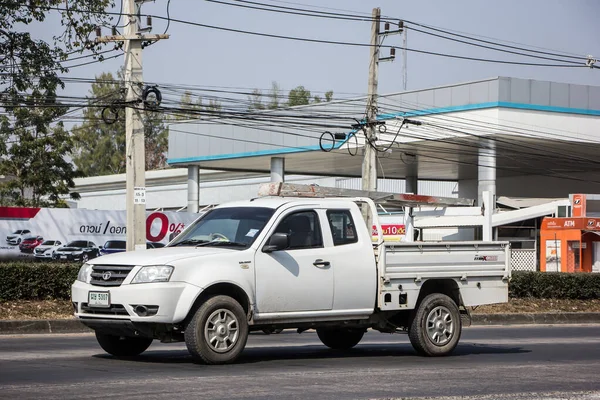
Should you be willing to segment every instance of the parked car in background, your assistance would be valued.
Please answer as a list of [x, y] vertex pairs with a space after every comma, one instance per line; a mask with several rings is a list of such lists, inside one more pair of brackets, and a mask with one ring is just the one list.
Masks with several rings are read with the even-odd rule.
[[19, 246], [20, 251], [24, 253], [33, 253], [34, 249], [41, 244], [44, 240], [42, 236], [31, 236], [23, 239]]
[[93, 242], [84, 240], [70, 241], [66, 246], [58, 248], [53, 255], [53, 260], [68, 261], [81, 261], [85, 262], [91, 259], [99, 256], [99, 249]]
[[126, 251], [126, 241], [122, 240], [108, 240], [99, 250], [99, 254], [102, 255], [112, 254], [115, 253], [122, 252]]
[[51, 259], [57, 249], [62, 246], [62, 242], [57, 240], [45, 240], [38, 246], [34, 250], [34, 257], [41, 259]]
[[[126, 241], [122, 240], [108, 240], [100, 249], [100, 255], [104, 255], [122, 252], [126, 251]], [[146, 242], [146, 249], [160, 248], [166, 246], [162, 243], [158, 242]]]
[[19, 245], [25, 237], [31, 236], [31, 231], [26, 229], [22, 229], [24, 230], [17, 230], [11, 234], [7, 235], [6, 242], [11, 245]]

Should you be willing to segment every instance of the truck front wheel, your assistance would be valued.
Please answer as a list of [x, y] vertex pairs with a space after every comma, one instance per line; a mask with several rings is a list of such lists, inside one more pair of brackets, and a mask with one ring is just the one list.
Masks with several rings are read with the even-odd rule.
[[341, 350], [346, 350], [352, 348], [358, 344], [364, 335], [364, 329], [329, 329], [319, 328], [316, 330], [319, 338], [323, 344], [332, 349]]
[[413, 318], [409, 328], [409, 338], [412, 345], [418, 354], [426, 356], [444, 356], [450, 354], [456, 347], [460, 338], [462, 328], [460, 315], [458, 307], [452, 299], [445, 294], [434, 293], [425, 297], [420, 304]]
[[185, 330], [184, 336], [187, 347], [193, 358], [208, 364], [223, 364], [230, 363], [236, 360], [245, 347], [248, 335], [248, 326], [245, 312], [239, 303], [231, 297], [219, 295], [208, 299], [198, 308]]
[[151, 344], [153, 340], [152, 338], [136, 337], [127, 337], [103, 334], [96, 331], [96, 337], [99, 344], [103, 350], [112, 355], [119, 357], [123, 357], [136, 356], [144, 352]]

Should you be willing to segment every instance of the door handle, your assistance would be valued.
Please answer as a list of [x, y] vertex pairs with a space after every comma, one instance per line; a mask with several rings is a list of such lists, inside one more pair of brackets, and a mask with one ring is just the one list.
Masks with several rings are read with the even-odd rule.
[[321, 259], [318, 259], [313, 262], [314, 267], [315, 266], [320, 267], [325, 267], [330, 265], [330, 263], [329, 261], [325, 261]]

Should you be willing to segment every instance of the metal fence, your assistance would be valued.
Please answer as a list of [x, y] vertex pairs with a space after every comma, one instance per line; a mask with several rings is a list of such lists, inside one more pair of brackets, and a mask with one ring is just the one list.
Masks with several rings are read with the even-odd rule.
[[511, 271], [537, 271], [536, 260], [536, 249], [511, 249]]

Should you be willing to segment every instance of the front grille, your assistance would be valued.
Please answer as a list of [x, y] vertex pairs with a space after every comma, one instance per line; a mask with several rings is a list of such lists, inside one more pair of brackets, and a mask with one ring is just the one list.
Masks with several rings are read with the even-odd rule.
[[129, 273], [135, 266], [125, 266], [103, 265], [93, 265], [90, 284], [97, 286], [108, 287], [120, 286]]
[[120, 304], [113, 304], [109, 307], [105, 308], [99, 308], [95, 307], [93, 308], [88, 306], [88, 303], [81, 303], [81, 310], [83, 313], [99, 315], [129, 315], [124, 306]]

